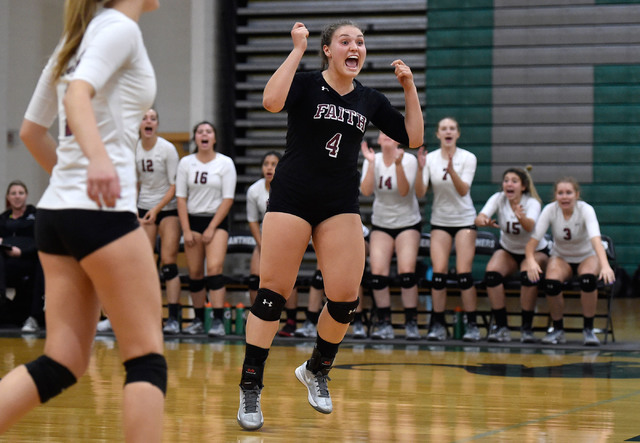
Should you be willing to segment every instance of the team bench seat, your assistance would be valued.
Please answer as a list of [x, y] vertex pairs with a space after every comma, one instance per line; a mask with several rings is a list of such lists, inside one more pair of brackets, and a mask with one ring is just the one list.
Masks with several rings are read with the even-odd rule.
[[[611, 312], [613, 296], [612, 287], [598, 280], [598, 293], [599, 305], [595, 317], [603, 326], [595, 329], [604, 334], [604, 343], [607, 343], [611, 334], [611, 341], [615, 341]], [[479, 307], [477, 311], [479, 325], [488, 330], [493, 320], [488, 302], [480, 303], [481, 298], [487, 297], [486, 285], [482, 279], [476, 279], [475, 285], [479, 301]], [[478, 231], [476, 242], [476, 257], [490, 257], [498, 246], [498, 239], [491, 231]], [[579, 300], [580, 296], [579, 280], [575, 277], [563, 284], [563, 294], [566, 299], [574, 299]], [[513, 276], [505, 281], [505, 296], [511, 298], [520, 298], [520, 279]], [[448, 275], [447, 284], [447, 296], [458, 300], [460, 296], [455, 270], [451, 270]], [[429, 258], [430, 240], [430, 233], [423, 233], [421, 237], [418, 262], [423, 263], [425, 258]], [[610, 236], [602, 235], [602, 243], [613, 268], [616, 257], [614, 244]], [[546, 331], [552, 323], [548, 311], [536, 311], [535, 317], [544, 318], [544, 326], [534, 327], [534, 331]], [[419, 279], [419, 295], [430, 295], [431, 282], [429, 278], [421, 275]], [[564, 314], [564, 318], [582, 318], [581, 306], [573, 310], [567, 309]], [[519, 306], [515, 309], [510, 309], [507, 303], [507, 315], [519, 319], [521, 314]], [[392, 278], [391, 289], [391, 294], [400, 294], [400, 286], [398, 281]], [[451, 327], [455, 314], [455, 309], [446, 309], [446, 318], [452, 320], [447, 324]], [[569, 327], [565, 326], [565, 332], [582, 332], [582, 327]], [[399, 317], [403, 311], [401, 306], [397, 306], [392, 312]], [[402, 328], [404, 324], [394, 323], [394, 328]], [[422, 314], [430, 314], [429, 310], [425, 309], [418, 312]], [[544, 298], [543, 290], [539, 290], [539, 297]], [[455, 246], [450, 254], [455, 257]], [[512, 331], [520, 328], [511, 326]], [[484, 270], [481, 271], [484, 278]]]
[[[611, 312], [613, 295], [611, 288], [598, 281], [598, 297], [604, 304], [604, 308], [599, 307], [595, 317], [603, 322], [604, 326], [596, 329], [604, 334], [604, 343], [608, 342], [609, 336], [615, 341]], [[229, 236], [227, 254], [252, 254], [255, 247], [255, 240], [251, 235], [244, 233], [236, 233]], [[489, 258], [498, 246], [498, 240], [494, 232], [479, 230], [476, 241], [476, 257]], [[242, 268], [241, 272], [230, 275], [225, 274], [225, 285], [228, 291], [248, 291], [248, 270]], [[314, 267], [310, 265], [301, 267], [296, 283], [299, 292], [308, 292]], [[417, 262], [423, 263], [428, 259], [431, 244], [429, 233], [423, 233], [421, 237]], [[563, 294], [566, 299], [580, 299], [580, 290], [577, 278], [564, 283]], [[506, 297], [520, 297], [520, 280], [514, 278], [504, 281]], [[447, 281], [447, 296], [453, 298], [460, 296], [455, 273], [450, 271]], [[477, 310], [479, 325], [489, 330], [492, 320], [492, 315], [487, 303], [487, 308]], [[616, 257], [613, 241], [610, 237], [602, 234], [602, 242], [610, 262], [614, 265]], [[430, 295], [431, 280], [421, 272], [418, 285], [420, 295], [426, 296]], [[534, 331], [546, 331], [551, 323], [549, 312], [537, 311], [535, 316], [545, 318], [545, 326], [534, 327]], [[479, 299], [488, 297], [482, 278], [475, 281], [475, 285]], [[400, 295], [399, 281], [391, 275], [390, 291], [392, 295]], [[581, 307], [576, 310], [564, 312], [564, 318], [582, 318]], [[310, 243], [305, 254], [305, 261], [313, 262], [315, 258], [313, 247]], [[183, 290], [188, 291], [188, 275], [182, 273], [180, 276]], [[366, 296], [372, 294], [366, 272], [363, 284]], [[403, 312], [402, 307], [392, 304], [394, 316], [399, 318]], [[509, 317], [520, 317], [520, 307], [507, 311]], [[454, 320], [455, 313], [454, 309], [447, 309], [445, 318]], [[581, 332], [582, 328], [565, 326], [566, 332]], [[419, 310], [419, 314], [427, 315], [431, 312], [426, 307]], [[393, 327], [401, 329], [404, 324], [394, 322]], [[455, 256], [455, 245], [450, 255]], [[185, 250], [181, 241], [180, 252]], [[299, 310], [304, 310], [306, 306], [299, 306]], [[520, 328], [511, 326], [514, 331]], [[545, 298], [541, 291], [539, 297]], [[427, 328], [426, 324], [420, 328]], [[447, 326], [452, 326], [451, 321]], [[159, 239], [157, 245], [159, 251]]]

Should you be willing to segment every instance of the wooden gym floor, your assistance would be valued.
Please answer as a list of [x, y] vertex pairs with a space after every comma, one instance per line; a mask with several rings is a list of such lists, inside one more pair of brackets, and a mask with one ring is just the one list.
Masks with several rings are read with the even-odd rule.
[[[485, 342], [470, 346], [457, 342], [433, 345], [423, 340], [416, 342], [381, 342], [345, 340], [331, 373], [330, 387], [335, 409], [329, 416], [318, 413], [308, 405], [306, 390], [297, 380], [292, 371], [309, 356], [314, 343], [298, 339], [276, 339], [268, 361], [262, 398], [265, 426], [258, 432], [243, 431], [236, 423], [239, 375], [245, 346], [241, 340], [216, 340], [201, 338], [166, 339], [166, 353], [170, 371], [164, 430], [164, 442], [202, 442], [235, 441], [260, 442], [305, 441], [510, 442], [607, 442], [640, 441], [640, 424], [637, 419], [640, 402], [640, 341], [637, 334], [640, 319], [637, 299], [615, 300], [614, 319], [616, 342], [596, 348], [581, 347], [577, 334], [567, 346], [522, 346], [517, 342], [506, 345], [490, 345]], [[117, 355], [117, 342], [109, 335], [97, 337], [89, 371], [74, 387], [29, 414], [1, 438], [0, 442], [122, 442], [120, 415], [123, 369]], [[42, 353], [44, 341], [40, 336], [21, 336], [13, 331], [0, 330], [0, 376], [19, 364], [32, 360]]]

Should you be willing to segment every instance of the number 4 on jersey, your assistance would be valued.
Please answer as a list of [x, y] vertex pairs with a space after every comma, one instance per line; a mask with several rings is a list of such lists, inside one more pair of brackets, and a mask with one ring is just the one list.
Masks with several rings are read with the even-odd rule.
[[342, 135], [341, 133], [337, 133], [325, 144], [325, 149], [329, 151], [329, 156], [333, 158], [336, 158], [338, 154], [340, 141], [341, 141]]

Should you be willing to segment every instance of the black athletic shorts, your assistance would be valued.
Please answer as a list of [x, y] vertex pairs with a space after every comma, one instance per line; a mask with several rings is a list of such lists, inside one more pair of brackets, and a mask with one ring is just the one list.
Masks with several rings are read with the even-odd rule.
[[[178, 214], [177, 209], [173, 209], [175, 210], [168, 210], [160, 211], [157, 215], [155, 221], [155, 225], [159, 225], [160, 223], [164, 218], [173, 216], [178, 217]], [[141, 219], [146, 215], [149, 210], [138, 208], [138, 217]]]
[[431, 227], [431, 231], [436, 230], [442, 230], [448, 233], [451, 237], [455, 238], [455, 236], [460, 230], [467, 229], [477, 230], [477, 227], [474, 225], [465, 226], [457, 227], [449, 227], [432, 225]]
[[380, 227], [372, 224], [371, 231], [381, 231], [386, 233], [394, 239], [401, 233], [407, 230], [415, 230], [421, 233], [422, 228], [422, 224], [423, 223], [419, 222], [412, 226], [405, 227], [399, 228], [388, 228]]
[[[497, 249], [501, 249], [508, 253], [515, 260], [518, 265], [519, 267], [525, 258], [525, 254], [519, 254], [513, 253], [507, 250], [498, 243]], [[535, 252], [541, 252], [548, 256], [550, 255], [550, 250], [548, 246], [543, 249]]]
[[291, 214], [301, 218], [309, 223], [313, 228], [334, 215], [349, 213], [360, 214], [359, 207], [359, 200], [348, 197], [333, 199], [326, 199], [322, 202], [315, 199], [309, 199], [304, 202], [296, 202], [283, 195], [285, 193], [273, 192], [273, 185], [271, 191], [267, 205], [267, 212], [281, 212]]
[[51, 210], [38, 208], [36, 213], [35, 232], [36, 247], [39, 251], [50, 254], [71, 256], [79, 261], [93, 252], [136, 229], [140, 226], [136, 214], [129, 212], [121, 212], [94, 210], [72, 209]]
[[[201, 234], [206, 230], [212, 220], [214, 216], [201, 216], [193, 215], [189, 214], [189, 221], [190, 229]], [[229, 232], [229, 225], [228, 216], [226, 216], [219, 225], [218, 228]]]

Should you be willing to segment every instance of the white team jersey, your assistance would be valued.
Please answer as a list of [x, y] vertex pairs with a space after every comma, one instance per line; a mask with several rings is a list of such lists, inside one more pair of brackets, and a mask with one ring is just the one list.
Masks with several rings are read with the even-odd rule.
[[265, 182], [266, 182], [265, 178], [261, 178], [249, 187], [246, 194], [246, 202], [247, 222], [262, 222], [266, 211], [266, 208], [269, 197], [269, 192], [266, 188]]
[[[494, 213], [498, 212], [498, 222], [500, 226], [500, 243], [503, 248], [510, 253], [524, 255], [526, 245], [531, 236], [532, 232], [527, 232], [521, 225], [514, 212], [504, 192], [500, 191], [492, 195], [480, 212], [490, 218]], [[524, 209], [526, 218], [536, 221], [540, 215], [541, 209], [541, 204], [534, 198], [524, 193], [521, 198], [520, 203]], [[536, 250], [542, 250], [547, 247], [547, 242], [544, 237], [540, 240]]]
[[576, 204], [573, 213], [569, 219], [565, 220], [563, 213], [556, 201], [545, 206], [538, 220], [532, 237], [539, 240], [543, 237], [550, 225], [553, 239], [551, 255], [560, 257], [569, 263], [580, 263], [588, 257], [595, 254], [593, 247], [590, 240], [601, 235], [598, 221], [593, 207], [587, 203], [579, 200]]
[[195, 153], [184, 157], [179, 161], [176, 183], [176, 197], [187, 198], [187, 213], [194, 215], [214, 215], [218, 209], [223, 199], [234, 199], [237, 176], [235, 166], [231, 158], [221, 153], [216, 153], [215, 158], [207, 163], [199, 162]]
[[[158, 137], [156, 144], [149, 150], [144, 149], [140, 140], [138, 141], [136, 149], [136, 161], [137, 175], [140, 186], [139, 187], [138, 201], [137, 206], [142, 209], [149, 210], [155, 207], [163, 198], [171, 185], [175, 185], [179, 157], [174, 145], [162, 137]], [[170, 202], [162, 208], [163, 211], [176, 209], [177, 205], [175, 195]]]
[[101, 138], [108, 154], [117, 171], [121, 188], [121, 196], [116, 202], [115, 208], [103, 208], [103, 210], [127, 211], [136, 213], [136, 177], [134, 149], [142, 116], [154, 101], [156, 89], [155, 75], [144, 45], [141, 33], [137, 23], [118, 11], [110, 8], [104, 8], [91, 20], [76, 54], [69, 63], [69, 67], [57, 83], [53, 80], [53, 71], [60, 45], [56, 49], [43, 71], [25, 115], [26, 119], [45, 127], [50, 127], [57, 116], [59, 121], [59, 144], [57, 148], [57, 162], [52, 172], [49, 185], [38, 204], [40, 208], [55, 209], [77, 208], [97, 210], [99, 206], [87, 196], [87, 174], [88, 160], [68, 128], [63, 100], [66, 89], [71, 81], [80, 79], [89, 83], [95, 91], [95, 96], [91, 100]]
[[[445, 159], [442, 154], [442, 149], [438, 149], [427, 154], [425, 167], [423, 171], [423, 180], [428, 186], [430, 181], [434, 196], [430, 223], [437, 226], [450, 227], [472, 226], [477, 215], [471, 198], [470, 191], [464, 196], [460, 196], [446, 170], [450, 159]], [[477, 162], [475, 155], [468, 151], [457, 147], [453, 157], [453, 168], [463, 181], [471, 187], [475, 173]]]
[[[420, 222], [421, 218], [418, 200], [415, 194], [415, 182], [418, 164], [416, 157], [408, 153], [403, 154], [402, 166], [410, 187], [408, 194], [404, 197], [399, 195], [395, 162], [387, 167], [383, 160], [383, 153], [375, 153], [374, 182], [374, 192], [375, 198], [373, 203], [372, 224], [384, 228], [394, 229], [412, 226]], [[370, 165], [367, 159], [364, 159], [361, 180], [364, 178]]]

